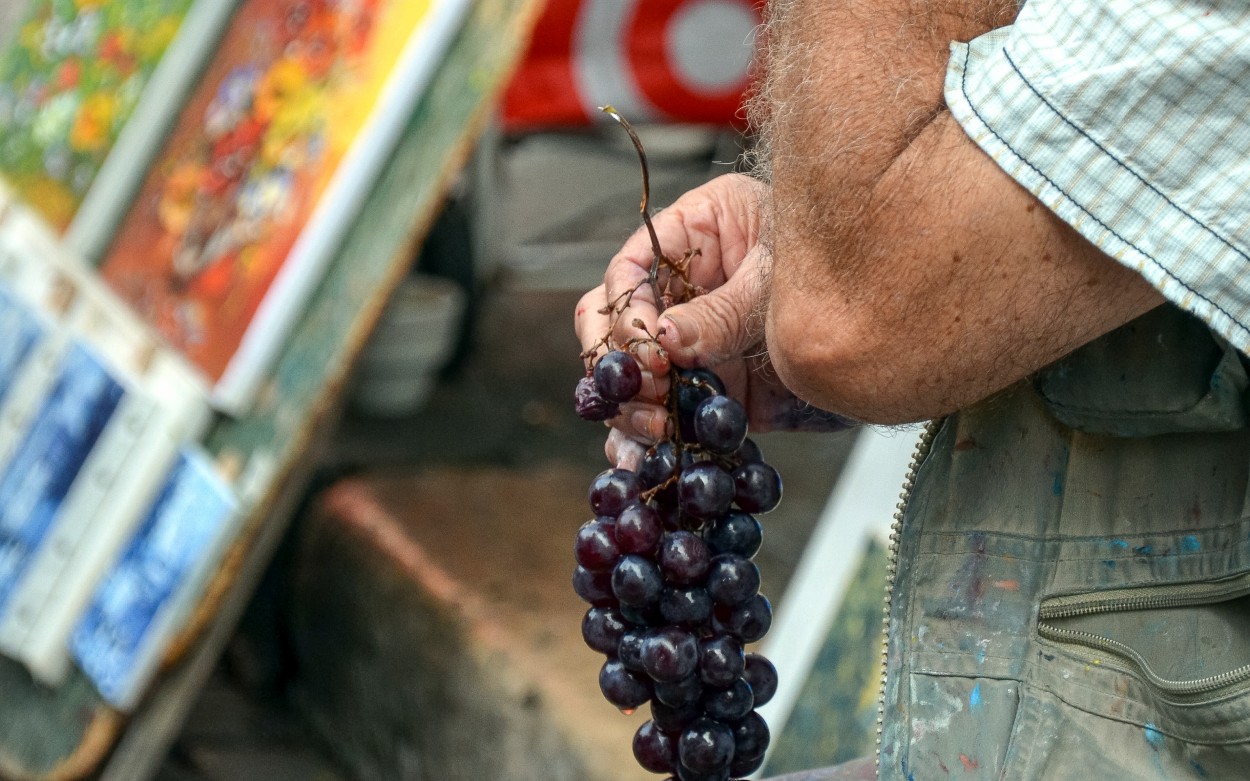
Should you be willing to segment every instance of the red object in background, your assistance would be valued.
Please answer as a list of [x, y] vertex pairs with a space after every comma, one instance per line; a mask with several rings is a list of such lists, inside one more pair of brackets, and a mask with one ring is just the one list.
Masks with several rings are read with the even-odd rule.
[[653, 121], [741, 125], [741, 100], [749, 81], [755, 29], [761, 20], [755, 0], [549, 0], [528, 51], [503, 99], [503, 120], [506, 131], [587, 124], [600, 118], [596, 107], [610, 103], [633, 122]]

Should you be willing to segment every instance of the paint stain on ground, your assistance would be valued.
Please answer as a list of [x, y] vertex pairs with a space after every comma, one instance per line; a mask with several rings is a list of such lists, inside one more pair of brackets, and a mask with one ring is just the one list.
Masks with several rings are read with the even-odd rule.
[[975, 759], [971, 758], [966, 755], [961, 753], [958, 758], [966, 771], [971, 771], [979, 768], [979, 762]]

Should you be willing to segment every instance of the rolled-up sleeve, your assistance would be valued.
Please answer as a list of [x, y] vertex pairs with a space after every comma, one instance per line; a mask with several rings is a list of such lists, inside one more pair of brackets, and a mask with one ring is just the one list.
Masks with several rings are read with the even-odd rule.
[[1007, 172], [1059, 216], [1106, 253], [1139, 272], [1167, 298], [1200, 317], [1243, 352], [1250, 352], [1250, 4], [1225, 0], [1028, 0], [1014, 24], [953, 47], [944, 90], [949, 109], [971, 138]]

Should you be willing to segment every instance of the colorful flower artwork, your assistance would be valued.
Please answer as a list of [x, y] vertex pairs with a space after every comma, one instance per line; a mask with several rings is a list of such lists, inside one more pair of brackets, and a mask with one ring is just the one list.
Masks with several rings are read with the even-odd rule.
[[0, 176], [58, 230], [66, 229], [134, 109], [147, 82], [175, 36], [193, 0], [33, 0], [11, 46], [0, 55]]
[[[310, 222], [355, 143], [377, 143], [370, 133], [378, 107], [396, 87], [388, 82], [411, 39], [437, 7], [465, 5], [460, 0], [244, 0], [198, 87], [190, 98], [106, 256], [101, 270], [106, 280], [214, 381], [220, 380], [253, 323], [253, 319]], [[431, 47], [429, 56], [437, 60], [440, 47]], [[420, 91], [417, 85], [400, 85], [410, 91]]]

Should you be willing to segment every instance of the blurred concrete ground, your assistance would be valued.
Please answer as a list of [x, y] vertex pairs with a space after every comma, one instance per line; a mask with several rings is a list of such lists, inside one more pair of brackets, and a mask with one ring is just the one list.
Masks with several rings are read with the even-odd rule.
[[[618, 128], [604, 132], [546, 134], [492, 142], [461, 195], [468, 205], [478, 284], [470, 301], [473, 317], [456, 359], [421, 410], [400, 417], [372, 418], [349, 409], [336, 432], [323, 480], [348, 471], [417, 471], [435, 466], [521, 468], [552, 461], [584, 470], [586, 482], [607, 465], [602, 452], [604, 428], [578, 420], [571, 412], [571, 390], [582, 370], [571, 326], [571, 312], [582, 291], [596, 284], [611, 253], [638, 225], [639, 170], [636, 157]], [[207, 690], [203, 693], [160, 774], [161, 781], [352, 781], [311, 735], [287, 697], [292, 675], [283, 636], [281, 556]], [[762, 435], [757, 439], [786, 482], [783, 506], [767, 516], [764, 548], [759, 557], [765, 593], [779, 600], [851, 443], [848, 436]], [[653, 208], [665, 205], [680, 193], [730, 168], [737, 151], [734, 135], [689, 128], [640, 128], [651, 162]]]

